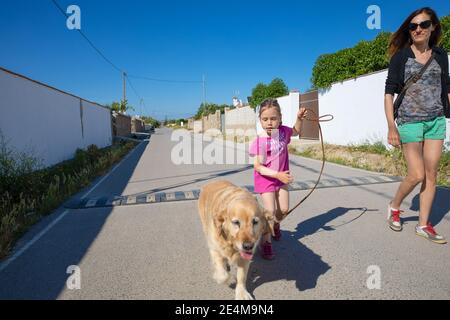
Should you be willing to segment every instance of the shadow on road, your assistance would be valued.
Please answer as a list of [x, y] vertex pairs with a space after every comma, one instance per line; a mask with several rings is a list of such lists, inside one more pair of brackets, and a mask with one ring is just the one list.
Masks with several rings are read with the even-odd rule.
[[[450, 189], [442, 188], [437, 188], [436, 193], [431, 212], [430, 217], [430, 222], [434, 225], [438, 225], [442, 219], [450, 220], [450, 218], [445, 216], [450, 212]], [[409, 209], [418, 213], [420, 208], [420, 195], [419, 193], [414, 196], [411, 205]], [[414, 221], [418, 221], [418, 214], [417, 216], [402, 218], [402, 222]]]
[[[91, 246], [98, 236], [113, 209], [102, 208], [98, 209], [82, 210], [68, 213], [56, 226], [52, 228], [38, 241], [32, 244], [32, 248], [16, 259], [4, 270], [0, 274], [0, 299], [52, 300], [57, 299], [66, 286], [66, 282], [70, 275], [67, 271], [68, 266], [79, 265]], [[143, 142], [131, 151], [132, 155], [120, 165], [120, 169], [112, 173], [104, 182], [114, 182], [114, 191], [118, 194], [124, 190], [149, 142]], [[32, 228], [20, 242], [26, 243], [50, 223], [47, 219]], [[59, 215], [47, 217], [54, 221]], [[86, 190], [96, 183], [101, 177], [90, 185]]]
[[162, 188], [157, 188], [133, 194], [130, 196], [138, 196], [143, 194], [156, 193], [177, 188], [182, 187], [193, 184], [202, 182], [209, 181], [215, 178], [224, 177], [242, 172], [252, 169], [254, 167], [250, 165], [240, 168], [229, 170], [221, 171], [217, 171], [217, 173], [211, 174], [203, 177], [182, 182], [173, 184]]
[[[317, 254], [299, 241], [303, 238], [321, 231], [333, 231], [340, 226], [354, 221], [363, 215], [366, 211], [374, 211], [363, 208], [351, 208], [337, 207], [325, 213], [321, 214], [299, 223], [294, 232], [282, 230], [282, 238], [280, 242], [273, 242], [273, 246], [275, 255], [275, 259], [271, 261], [262, 260], [259, 251], [250, 267], [248, 279], [248, 289], [251, 293], [259, 286], [266, 283], [279, 280], [294, 280], [299, 291], [315, 288], [319, 277], [325, 274], [331, 267]], [[343, 216], [349, 212], [354, 210], [358, 210], [362, 212], [357, 217], [337, 226], [327, 226], [328, 223], [339, 217]]]
[[[220, 176], [224, 176], [236, 173], [238, 173], [234, 171], [237, 169], [234, 169], [230, 170], [214, 170], [210, 171], [200, 172], [189, 174], [183, 174], [171, 176], [160, 177], [151, 179], [135, 180], [129, 182], [129, 184], [146, 182], [164, 180], [175, 178], [188, 177], [203, 175], [208, 174], [217, 173], [219, 177]], [[253, 166], [246, 166], [247, 170], [253, 168]], [[241, 172], [241, 169], [239, 169], [239, 172]]]

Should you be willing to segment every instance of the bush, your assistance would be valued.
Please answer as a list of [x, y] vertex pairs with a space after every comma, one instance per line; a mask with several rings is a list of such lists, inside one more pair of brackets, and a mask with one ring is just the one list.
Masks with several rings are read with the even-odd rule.
[[312, 77], [311, 81], [315, 89], [329, 87], [335, 82], [342, 81], [387, 68], [389, 64], [389, 59], [387, 53], [388, 44], [391, 33], [382, 32], [372, 41], [362, 41], [352, 48], [343, 49], [333, 54], [326, 54], [319, 56], [313, 68]]
[[95, 145], [89, 145], [87, 149], [87, 153], [89, 157], [90, 161], [94, 161], [100, 157], [101, 153], [97, 146]]
[[69, 197], [87, 185], [96, 177], [106, 172], [112, 164], [120, 160], [136, 144], [132, 142], [114, 144], [113, 146], [101, 149], [94, 145], [89, 146], [86, 151], [77, 148], [73, 159], [66, 161], [49, 168], [41, 169], [40, 162], [31, 156], [23, 154], [17, 155], [10, 150], [2, 138], [0, 148], [0, 258], [6, 255], [11, 248], [15, 240], [42, 216], [48, 214]]
[[87, 153], [83, 150], [81, 149], [77, 149], [75, 153], [74, 161], [74, 165], [75, 165], [80, 168], [87, 164], [89, 160]]

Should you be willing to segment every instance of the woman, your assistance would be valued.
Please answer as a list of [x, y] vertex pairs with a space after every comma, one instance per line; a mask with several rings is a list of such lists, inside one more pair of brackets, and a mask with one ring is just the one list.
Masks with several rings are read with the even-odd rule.
[[[445, 238], [437, 233], [429, 221], [430, 213], [435, 194], [438, 166], [446, 133], [446, 121], [444, 115], [444, 105], [448, 103], [450, 96], [450, 82], [448, 66], [448, 56], [445, 50], [437, 47], [441, 36], [441, 25], [435, 12], [430, 8], [422, 8], [412, 13], [403, 23], [395, 34], [391, 38], [389, 50], [391, 58], [385, 92], [385, 111], [388, 124], [388, 142], [395, 147], [401, 147], [407, 163], [408, 172], [388, 207], [388, 224], [392, 230], [401, 231], [400, 207], [404, 198], [421, 182], [419, 222], [415, 229], [416, 234], [434, 242], [442, 244], [446, 242]], [[429, 59], [433, 59], [418, 81], [411, 85], [407, 90], [398, 109], [398, 117], [394, 120], [394, 93], [400, 93], [407, 79], [414, 74], [418, 74]]]

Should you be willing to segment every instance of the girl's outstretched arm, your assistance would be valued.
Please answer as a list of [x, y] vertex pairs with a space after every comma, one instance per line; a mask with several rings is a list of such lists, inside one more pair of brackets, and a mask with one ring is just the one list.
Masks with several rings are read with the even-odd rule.
[[307, 108], [300, 108], [297, 114], [297, 119], [295, 124], [293, 128], [292, 135], [294, 137], [300, 135], [303, 122], [303, 119], [305, 119], [308, 113], [309, 112], [305, 109]]

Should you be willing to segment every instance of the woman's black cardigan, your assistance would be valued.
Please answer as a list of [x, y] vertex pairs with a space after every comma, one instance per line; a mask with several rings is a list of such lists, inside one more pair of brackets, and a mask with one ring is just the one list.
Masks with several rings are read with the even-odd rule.
[[[405, 84], [404, 74], [405, 76], [405, 65], [409, 57], [416, 58], [410, 46], [409, 46], [400, 50], [391, 58], [389, 68], [385, 89], [385, 94], [389, 94], [394, 95], [394, 93], [399, 94]], [[441, 75], [442, 92], [441, 96], [443, 105], [445, 108], [449, 103], [448, 95], [450, 92], [450, 84], [449, 67], [448, 54], [444, 49], [437, 47], [433, 47], [432, 49], [435, 54], [435, 58], [442, 70]]]

